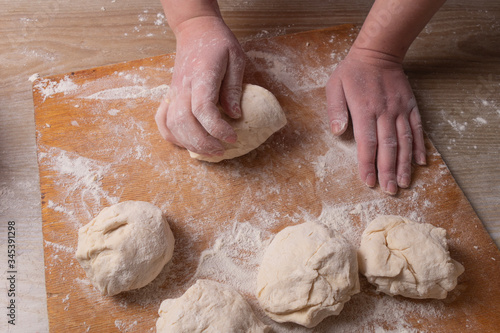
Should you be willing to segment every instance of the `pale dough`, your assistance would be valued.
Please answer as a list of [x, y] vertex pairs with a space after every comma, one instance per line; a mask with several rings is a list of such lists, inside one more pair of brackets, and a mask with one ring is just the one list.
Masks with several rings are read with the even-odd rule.
[[457, 284], [457, 277], [464, 272], [464, 267], [459, 263], [451, 258], [448, 248], [445, 230], [434, 226], [430, 224], [414, 222], [406, 218], [398, 216], [379, 216], [370, 223], [363, 233], [360, 247], [358, 251], [358, 260], [360, 267], [360, 272], [365, 275], [369, 282], [377, 286], [377, 290], [390, 295], [401, 295], [407, 297], [421, 299], [428, 298], [443, 299]]
[[104, 295], [114, 295], [124, 291], [141, 288], [153, 280], [172, 257], [174, 248], [174, 237], [171, 230], [160, 209], [151, 203], [139, 201], [126, 201], [121, 203], [105, 208], [91, 221], [79, 229], [78, 246], [76, 253], [76, 258], [82, 266], [93, 285]]
[[228, 286], [209, 280], [198, 280], [195, 284], [188, 289], [180, 298], [174, 299], [168, 299], [163, 301], [158, 312], [160, 316], [156, 323], [156, 333], [162, 333], [262, 333], [269, 332], [269, 327], [261, 322], [255, 315], [250, 306], [242, 296], [235, 290]]
[[241, 101], [242, 117], [236, 120], [224, 116], [223, 118], [233, 127], [238, 137], [237, 143], [231, 144], [223, 142], [225, 151], [223, 156], [209, 156], [196, 154], [190, 151], [190, 156], [197, 159], [212, 162], [218, 162], [225, 159], [230, 159], [244, 155], [260, 146], [274, 133], [283, 127], [287, 121], [284, 113], [276, 97], [269, 91], [259, 86], [250, 84], [244, 84], [243, 88]]
[[329, 229], [323, 225], [313, 222], [305, 222], [303, 224], [287, 227], [277, 234], [266, 251], [259, 269], [257, 280], [257, 297], [261, 306], [269, 317], [278, 322], [293, 322], [308, 327], [314, 327], [325, 318], [331, 315], [338, 315], [346, 302], [350, 300], [351, 296], [359, 292], [359, 284], [356, 251], [342, 235]]

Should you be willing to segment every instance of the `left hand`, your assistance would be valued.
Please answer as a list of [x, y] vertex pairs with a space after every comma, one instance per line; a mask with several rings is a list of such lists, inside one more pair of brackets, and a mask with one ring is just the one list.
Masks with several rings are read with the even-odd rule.
[[332, 74], [326, 86], [327, 110], [332, 131], [336, 135], [340, 135], [347, 129], [349, 112], [352, 119], [355, 139], [357, 143], [359, 176], [369, 187], [376, 186], [377, 177], [382, 190], [393, 195], [397, 193], [398, 187], [405, 188], [409, 186], [411, 181], [411, 168], [412, 156], [419, 165], [426, 165], [426, 152], [420, 115], [415, 98], [401, 63], [382, 53], [353, 47], [344, 60], [340, 63]]

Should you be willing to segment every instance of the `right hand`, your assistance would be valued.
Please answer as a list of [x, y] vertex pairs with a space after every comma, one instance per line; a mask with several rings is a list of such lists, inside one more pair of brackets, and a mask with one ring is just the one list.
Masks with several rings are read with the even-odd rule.
[[176, 34], [177, 42], [176, 57], [173, 76], [169, 92], [160, 105], [155, 118], [159, 130], [164, 139], [198, 154], [209, 155], [221, 155], [225, 152], [221, 142], [235, 143], [238, 137], [230, 125], [222, 119], [218, 104], [222, 106], [223, 112], [235, 120], [241, 116], [241, 109], [240, 105], [243, 75], [245, 66], [245, 56], [240, 44], [221, 18], [216, 16], [203, 16], [192, 18], [180, 24]]

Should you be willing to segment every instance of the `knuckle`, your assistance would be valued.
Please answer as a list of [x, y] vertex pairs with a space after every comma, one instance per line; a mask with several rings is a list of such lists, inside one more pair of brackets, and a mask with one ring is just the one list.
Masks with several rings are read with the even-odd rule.
[[416, 123], [415, 123], [413, 127], [414, 127], [414, 131], [421, 132], [423, 132], [423, 126], [421, 122], [420, 121]]
[[208, 102], [202, 102], [193, 106], [192, 110], [192, 114], [196, 117], [203, 116], [206, 112], [206, 106]]
[[413, 141], [413, 136], [411, 132], [410, 131], [406, 131], [400, 135], [400, 141], [411, 145]]
[[398, 144], [397, 140], [393, 137], [386, 137], [381, 140], [381, 145], [389, 149], [396, 149], [398, 145]]
[[376, 166], [375, 164], [371, 159], [367, 160], [360, 159], [359, 164], [359, 170], [361, 174], [366, 174], [374, 172], [375, 168], [376, 170]]
[[382, 179], [383, 178], [390, 178], [394, 176], [396, 172], [396, 169], [394, 164], [392, 163], [384, 163], [378, 165], [378, 172]]
[[216, 115], [214, 112], [213, 108], [213, 104], [209, 102], [205, 102], [195, 106], [192, 111], [193, 114], [199, 122], [205, 126], [206, 125], [208, 126], [215, 121]]
[[365, 145], [369, 147], [374, 149], [377, 146], [378, 142], [377, 137], [376, 139], [375, 135], [368, 135], [365, 139]]
[[238, 85], [229, 85], [225, 87], [224, 88], [221, 92], [222, 97], [232, 103], [235, 102], [239, 102], [242, 92], [242, 87]]
[[184, 118], [179, 116], [178, 114], [174, 112], [171, 116], [167, 117], [166, 122], [167, 128], [172, 129], [180, 128], [184, 125], [182, 125], [184, 122]]

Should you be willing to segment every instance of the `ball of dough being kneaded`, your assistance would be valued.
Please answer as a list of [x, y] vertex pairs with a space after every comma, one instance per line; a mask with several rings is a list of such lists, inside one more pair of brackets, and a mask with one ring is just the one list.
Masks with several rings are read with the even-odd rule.
[[325, 318], [331, 315], [338, 315], [343, 308], [345, 302], [349, 301], [351, 296], [359, 292], [359, 284], [356, 251], [342, 235], [329, 229], [323, 225], [312, 222], [307, 222], [302, 224], [288, 227], [279, 232], [272, 241], [265, 253], [257, 276], [257, 297], [261, 306], [269, 317], [278, 322], [293, 322], [309, 328], [317, 325]]
[[153, 280], [172, 257], [174, 248], [174, 237], [171, 230], [160, 209], [151, 203], [139, 201], [126, 201], [121, 203], [105, 208], [92, 220], [87, 224], [79, 229], [78, 246], [76, 253], [76, 257], [94, 286], [104, 295], [114, 295], [124, 291], [141, 288]]
[[448, 292], [455, 288], [458, 276], [464, 272], [464, 267], [459, 263], [451, 258], [448, 249], [445, 230], [426, 223], [418, 223], [399, 216], [379, 216], [370, 223], [363, 233], [360, 247], [358, 251], [358, 260], [360, 267], [360, 272], [365, 275], [368, 281], [376, 286], [378, 291], [391, 295], [401, 295], [406, 297], [420, 299], [429, 298], [442, 299], [446, 297]]
[[258, 333], [264, 333], [269, 332], [269, 327], [261, 322], [255, 315], [250, 306], [242, 296], [236, 291], [230, 287], [213, 281], [203, 279], [198, 281], [185, 292], [180, 298], [174, 299], [168, 299], [163, 301], [158, 312], [160, 316], [156, 323], [156, 333]]
[[197, 159], [212, 162], [219, 162], [225, 159], [230, 159], [244, 155], [257, 148], [262, 144], [274, 133], [283, 127], [287, 122], [286, 117], [277, 99], [271, 92], [260, 86], [249, 84], [244, 84], [242, 94], [241, 102], [242, 116], [238, 119], [231, 119], [225, 116], [222, 117], [232, 126], [236, 133], [238, 138], [236, 143], [232, 143], [221, 142], [226, 152], [221, 156], [211, 156], [201, 155], [190, 151], [190, 156]]

